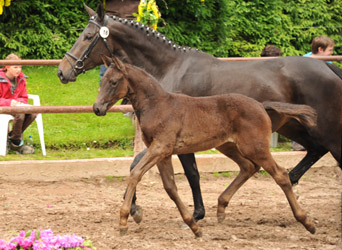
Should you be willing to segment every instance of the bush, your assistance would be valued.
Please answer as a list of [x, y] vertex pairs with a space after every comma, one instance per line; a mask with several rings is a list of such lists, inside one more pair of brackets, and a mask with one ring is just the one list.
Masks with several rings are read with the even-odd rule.
[[[218, 57], [237, 56], [259, 56], [265, 44], [271, 44], [281, 47], [285, 56], [290, 55], [302, 55], [310, 50], [311, 41], [316, 36], [325, 34], [336, 41], [335, 54], [342, 54], [342, 14], [342, 0], [314, 0], [310, 1], [294, 0], [259, 0], [255, 1], [243, 0], [191, 0], [175, 1], [156, 0], [162, 16], [159, 22], [159, 30], [175, 42], [179, 44], [197, 48]], [[8, 54], [14, 51], [27, 59], [55, 59], [62, 58], [71, 47], [88, 22], [88, 16], [83, 7], [83, 0], [73, 0], [67, 1], [51, 0], [47, 1], [36, 0], [34, 1], [13, 1], [0, 16], [0, 58], [4, 58]], [[96, 9], [99, 0], [90, 0], [85, 3], [92, 9]]]
[[320, 0], [306, 1], [294, 0], [290, 1], [284, 0], [260, 0], [256, 1], [240, 0], [225, 0], [217, 1], [211, 0], [199, 1], [185, 1], [185, 6], [176, 1], [167, 1], [161, 0], [157, 2], [162, 14], [163, 21], [160, 30], [170, 38], [180, 44], [198, 48], [219, 57], [236, 56], [259, 56], [265, 45], [272, 44], [281, 47], [285, 56], [296, 55], [302, 55], [311, 50], [310, 45], [313, 38], [320, 35], [327, 35], [336, 41], [335, 54], [342, 54], [342, 14], [342, 2], [337, 0]]
[[[68, 51], [74, 43], [87, 23], [89, 18], [83, 7], [83, 1], [77, 0], [64, 1], [54, 0], [45, 1], [41, 0], [33, 1], [13, 1], [10, 6], [5, 9], [3, 15], [0, 16], [0, 58], [4, 58], [8, 53], [15, 52], [25, 59], [55, 59], [62, 58], [67, 50]], [[94, 0], [87, 3], [89, 7], [95, 8], [98, 2]]]

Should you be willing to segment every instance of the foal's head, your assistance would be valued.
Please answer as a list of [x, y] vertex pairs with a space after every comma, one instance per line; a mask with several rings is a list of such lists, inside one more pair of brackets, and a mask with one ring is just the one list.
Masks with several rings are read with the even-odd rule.
[[96, 115], [101, 116], [106, 115], [107, 110], [115, 104], [119, 100], [125, 97], [128, 93], [128, 81], [126, 77], [126, 71], [125, 66], [122, 62], [115, 58], [104, 57], [103, 60], [107, 68], [106, 72], [101, 81], [101, 85], [99, 93], [96, 101], [93, 106], [93, 110]]

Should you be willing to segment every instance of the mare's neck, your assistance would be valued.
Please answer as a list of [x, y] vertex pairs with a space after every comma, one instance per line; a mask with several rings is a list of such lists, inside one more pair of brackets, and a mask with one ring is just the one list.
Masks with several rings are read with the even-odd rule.
[[129, 20], [120, 22], [111, 18], [108, 27], [109, 27], [114, 50], [118, 50], [118, 55], [122, 57], [129, 63], [143, 68], [149, 73], [158, 79], [161, 79], [169, 70], [171, 66], [173, 67], [176, 61], [180, 59], [187, 49], [176, 45], [163, 35], [146, 26], [142, 27], [142, 24]]

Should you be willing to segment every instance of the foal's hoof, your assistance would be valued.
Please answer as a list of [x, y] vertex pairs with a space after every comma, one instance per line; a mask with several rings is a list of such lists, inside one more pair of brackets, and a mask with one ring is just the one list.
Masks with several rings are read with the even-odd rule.
[[218, 213], [217, 216], [218, 223], [222, 223], [225, 219], [225, 213]]
[[312, 234], [315, 234], [316, 230], [315, 226], [309, 226], [305, 228]]
[[202, 237], [203, 234], [200, 228], [198, 231], [194, 233], [196, 237], [196, 238], [201, 237]]
[[138, 224], [142, 221], [143, 215], [143, 211], [141, 207], [140, 206], [136, 206], [136, 208], [134, 214], [132, 216], [135, 222]]
[[126, 235], [126, 234], [128, 230], [127, 226], [126, 228], [120, 228], [120, 236], [122, 236]]

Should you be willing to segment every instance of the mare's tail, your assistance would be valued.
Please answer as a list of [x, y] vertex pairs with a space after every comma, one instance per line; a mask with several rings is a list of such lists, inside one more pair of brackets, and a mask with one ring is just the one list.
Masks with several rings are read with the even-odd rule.
[[317, 125], [317, 114], [315, 110], [311, 107], [307, 105], [301, 104], [294, 104], [278, 102], [274, 102], [266, 101], [268, 102], [263, 102], [264, 107], [268, 114], [270, 112], [275, 112], [279, 114], [283, 119], [284, 121], [290, 119], [295, 119], [306, 128], [311, 128]]

